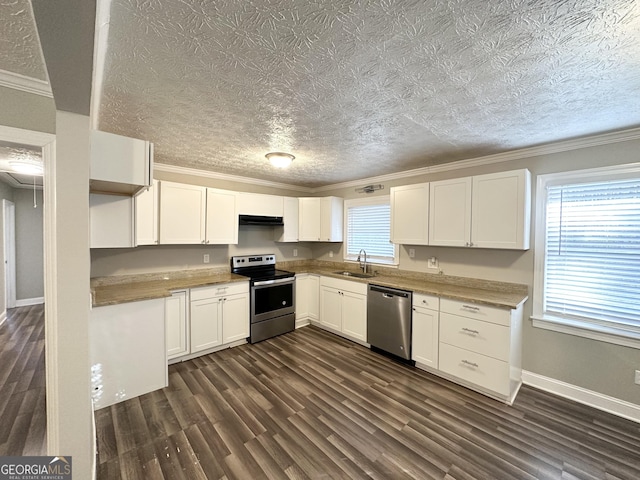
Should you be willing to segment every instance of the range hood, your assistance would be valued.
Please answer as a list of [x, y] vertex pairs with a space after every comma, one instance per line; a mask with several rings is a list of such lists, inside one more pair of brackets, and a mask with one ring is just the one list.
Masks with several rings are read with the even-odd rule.
[[270, 226], [284, 226], [283, 217], [275, 216], [268, 216], [246, 215], [239, 215], [239, 225], [247, 225]]

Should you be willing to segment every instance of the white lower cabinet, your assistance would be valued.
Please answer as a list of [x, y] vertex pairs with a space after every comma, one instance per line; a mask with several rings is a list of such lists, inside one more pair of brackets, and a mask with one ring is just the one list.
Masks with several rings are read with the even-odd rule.
[[165, 299], [165, 322], [166, 336], [167, 358], [169, 360], [188, 354], [190, 349], [189, 340], [187, 320], [188, 316], [188, 290], [172, 291], [172, 296]]
[[248, 282], [233, 283], [193, 288], [189, 290], [177, 291], [165, 300], [166, 304], [167, 358], [171, 360], [183, 358], [191, 358], [202, 352], [211, 351], [229, 344], [246, 339], [249, 335], [249, 289]]
[[168, 386], [165, 338], [165, 300], [161, 298], [91, 308], [89, 324], [89, 350], [91, 370], [92, 396], [95, 410]]
[[318, 321], [319, 311], [319, 276], [311, 274], [296, 274], [296, 313], [296, 327], [307, 325], [311, 321]]
[[367, 285], [368, 284], [322, 276], [320, 280], [320, 311], [319, 324], [352, 339], [365, 343], [367, 339]]
[[460, 380], [472, 387], [511, 404], [521, 384], [521, 342], [522, 306], [511, 310], [441, 298], [440, 312], [439, 370]]
[[412, 339], [412, 358], [417, 364], [435, 369], [438, 369], [439, 331], [439, 298], [435, 296], [414, 293], [413, 298]]

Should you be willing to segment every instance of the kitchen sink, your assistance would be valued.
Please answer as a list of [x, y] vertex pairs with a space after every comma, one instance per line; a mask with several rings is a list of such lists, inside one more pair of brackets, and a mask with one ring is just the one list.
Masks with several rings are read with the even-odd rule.
[[354, 277], [357, 278], [371, 278], [375, 276], [372, 274], [368, 274], [355, 272], [345, 271], [337, 271], [339, 272], [334, 272], [335, 274]]

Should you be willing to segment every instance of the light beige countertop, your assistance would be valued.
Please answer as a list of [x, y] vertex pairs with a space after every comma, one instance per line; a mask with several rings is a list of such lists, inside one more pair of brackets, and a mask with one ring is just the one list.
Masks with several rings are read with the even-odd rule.
[[[299, 273], [307, 273], [333, 277], [361, 283], [379, 285], [447, 298], [478, 303], [503, 308], [516, 308], [528, 299], [528, 289], [526, 285], [418, 272], [407, 271], [375, 266], [377, 273], [374, 277], [362, 279], [335, 273], [344, 270], [355, 272], [360, 272], [356, 264], [313, 260], [278, 262], [277, 268]], [[171, 291], [210, 285], [247, 281], [247, 277], [231, 274], [228, 266], [205, 269], [91, 278], [92, 303], [94, 307], [144, 300], [167, 297], [171, 296]]]
[[527, 285], [451, 276], [436, 274], [429, 274], [374, 266], [373, 270], [378, 272], [374, 277], [361, 279], [336, 273], [345, 270], [355, 272], [361, 272], [356, 265], [334, 262], [310, 261], [299, 261], [297, 262], [283, 262], [278, 264], [278, 268], [299, 273], [307, 273], [345, 279], [351, 281], [378, 285], [412, 291], [416, 293], [435, 295], [440, 297], [483, 304], [496, 307], [513, 309], [525, 302], [528, 298], [528, 289]]
[[167, 297], [171, 296], [171, 291], [189, 288], [228, 283], [248, 281], [248, 277], [238, 275], [230, 273], [228, 268], [189, 270], [185, 271], [167, 272], [147, 274], [114, 276], [91, 278], [92, 303], [94, 307]]

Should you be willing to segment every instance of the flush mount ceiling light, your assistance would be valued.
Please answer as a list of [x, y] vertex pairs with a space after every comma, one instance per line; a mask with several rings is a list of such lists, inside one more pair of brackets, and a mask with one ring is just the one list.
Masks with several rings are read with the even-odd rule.
[[282, 152], [269, 152], [265, 156], [271, 163], [274, 167], [279, 168], [287, 168], [295, 158], [295, 156], [291, 154]]
[[32, 151], [24, 148], [10, 148], [8, 155], [8, 163], [9, 167], [13, 172], [28, 175], [43, 175], [43, 166], [41, 158]]
[[27, 175], [43, 175], [43, 168], [42, 164], [36, 162], [23, 160], [13, 160], [8, 162], [10, 166], [14, 172]]

